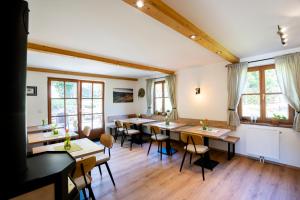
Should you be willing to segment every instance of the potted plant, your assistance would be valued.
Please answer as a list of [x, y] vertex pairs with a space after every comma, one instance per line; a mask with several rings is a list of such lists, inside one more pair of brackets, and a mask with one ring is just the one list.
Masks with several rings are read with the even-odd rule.
[[272, 120], [272, 124], [276, 126], [277, 126], [281, 123], [279, 122], [283, 120], [287, 120], [287, 118], [283, 115], [277, 114], [273, 114]]

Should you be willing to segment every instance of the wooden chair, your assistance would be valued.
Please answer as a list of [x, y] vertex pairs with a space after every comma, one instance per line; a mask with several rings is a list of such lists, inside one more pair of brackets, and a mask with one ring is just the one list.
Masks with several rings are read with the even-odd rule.
[[[134, 137], [141, 134], [139, 130], [133, 129], [131, 129], [131, 123], [123, 123], [123, 127], [124, 129], [122, 137], [121, 146], [123, 146], [123, 144], [127, 136], [131, 137], [130, 138], [130, 150], [132, 150], [133, 141], [137, 139], [138, 138]], [[141, 141], [141, 145], [142, 147], [142, 143]]]
[[77, 160], [75, 169], [72, 171], [71, 176], [78, 189], [83, 191], [84, 198], [87, 199], [86, 188], [87, 188], [89, 192], [89, 196], [94, 200], [95, 200], [95, 197], [92, 189], [91, 186], [92, 179], [89, 173], [95, 167], [96, 163], [96, 157], [94, 156], [90, 156], [92, 157], [87, 157], [80, 160]]
[[151, 136], [152, 134], [147, 155], [148, 157], [151, 148], [152, 142], [155, 141], [158, 143], [158, 152], [160, 149], [160, 158], [162, 161], [162, 143], [170, 138], [166, 135], [161, 134], [161, 129], [159, 127], [155, 126], [150, 126]]
[[[192, 156], [193, 154], [200, 155], [202, 159], [203, 158], [205, 153], [209, 150], [208, 147], [203, 145], [203, 140], [202, 136], [198, 135], [192, 135], [188, 133], [184, 132], [181, 133], [181, 139], [183, 143], [184, 141], [185, 146], [184, 148], [185, 150], [182, 162], [180, 168], [180, 172], [181, 172], [185, 159], [187, 152], [191, 153], [190, 154], [190, 165], [192, 162]], [[202, 174], [203, 180], [205, 180], [204, 173], [204, 168], [202, 165]]]
[[[96, 157], [96, 166], [98, 166], [99, 171], [101, 176], [102, 176], [101, 165], [105, 164], [105, 165], [110, 176], [112, 182], [115, 187], [115, 183], [111, 172], [109, 167], [108, 162], [109, 161], [111, 156], [110, 151], [110, 150], [113, 146], [113, 140], [114, 140], [113, 136], [112, 136], [108, 134], [101, 134], [100, 138], [100, 142], [103, 146], [104, 144], [104, 153], [100, 153], [95, 155]], [[109, 155], [106, 155], [105, 153], [105, 149], [108, 148]]]
[[85, 126], [82, 132], [84, 136], [85, 137], [89, 137], [89, 136], [91, 132], [91, 128], [89, 126]]
[[114, 138], [115, 140], [116, 141], [119, 135], [123, 136], [124, 129], [122, 124], [121, 121], [117, 120], [115, 122], [116, 129]]

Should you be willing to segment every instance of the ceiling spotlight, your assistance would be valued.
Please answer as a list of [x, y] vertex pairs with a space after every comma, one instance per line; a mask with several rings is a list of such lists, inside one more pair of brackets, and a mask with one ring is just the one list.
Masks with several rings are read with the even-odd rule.
[[195, 38], [196, 40], [196, 35], [191, 35], [190, 38], [194, 40]]
[[288, 35], [284, 32], [288, 29], [286, 27], [282, 27], [279, 25], [276, 27], [278, 28], [277, 33], [279, 35], [281, 42], [283, 46], [286, 46], [287, 41], [288, 41], [287, 37]]
[[222, 51], [218, 51], [215, 53], [220, 54], [222, 53]]
[[281, 38], [285, 38], [286, 39], [288, 35], [287, 34], [283, 34], [282, 33]]
[[283, 38], [282, 40], [285, 44], [288, 40], [287, 38]]
[[136, 2], [136, 6], [139, 8], [141, 8], [145, 5], [144, 4], [143, 0], [139, 0]]

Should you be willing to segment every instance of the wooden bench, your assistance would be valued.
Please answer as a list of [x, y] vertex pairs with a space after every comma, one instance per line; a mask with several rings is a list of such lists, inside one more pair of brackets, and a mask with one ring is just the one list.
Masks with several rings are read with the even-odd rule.
[[[223, 138], [223, 141], [228, 143], [228, 160], [231, 160], [235, 155], [235, 145], [240, 139], [239, 137], [233, 136], [225, 136], [227, 137]], [[231, 144], [232, 146], [232, 152], [231, 149]]]

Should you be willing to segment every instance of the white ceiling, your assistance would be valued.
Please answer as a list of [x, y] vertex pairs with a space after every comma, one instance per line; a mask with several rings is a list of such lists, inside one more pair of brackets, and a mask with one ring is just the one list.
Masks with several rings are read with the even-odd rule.
[[[28, 0], [30, 10], [29, 41], [56, 47], [68, 49], [148, 65], [174, 70], [195, 66], [201, 66], [225, 61], [219, 57], [173, 30], [123, 2], [119, 0], [53, 0], [49, 1], [43, 0]], [[287, 48], [300, 47], [300, 0], [228, 0], [224, 1], [216, 0], [163, 0], [169, 5], [213, 37], [236, 55], [242, 58], [284, 49], [280, 43], [279, 38], [275, 33], [277, 24], [288, 26], [289, 39]], [[28, 51], [28, 66], [75, 71], [133, 77], [137, 78], [156, 75], [152, 72], [131, 69], [67, 56], [49, 55]]]
[[108, 75], [124, 77], [133, 78], [137, 78], [157, 76], [161, 76], [162, 74], [158, 72], [140, 70], [129, 68], [124, 67], [116, 65], [113, 65], [91, 60], [85, 59], [75, 58], [77, 57], [66, 56], [33, 51], [29, 50], [27, 53], [28, 55], [27, 62], [29, 67], [44, 68], [51, 69], [68, 71], [77, 72], [90, 73]]
[[[30, 10], [29, 41], [72, 50], [79, 51], [112, 58], [116, 58], [137, 63], [175, 70], [185, 67], [200, 65], [206, 65], [224, 60], [176, 32], [139, 11], [120, 0], [53, 0], [49, 1], [33, 0], [28, 0]], [[35, 65], [44, 66], [49, 64], [47, 60], [40, 59]], [[29, 65], [33, 64], [29, 58]]]
[[[164, 0], [168, 5], [200, 27], [206, 32], [222, 44], [228, 49], [240, 58], [248, 57], [270, 52], [293, 48], [300, 46], [300, 0], [215, 0]], [[276, 33], [277, 29], [277, 25], [287, 26], [288, 28], [287, 32], [289, 41], [286, 47], [282, 47], [279, 37]]]

